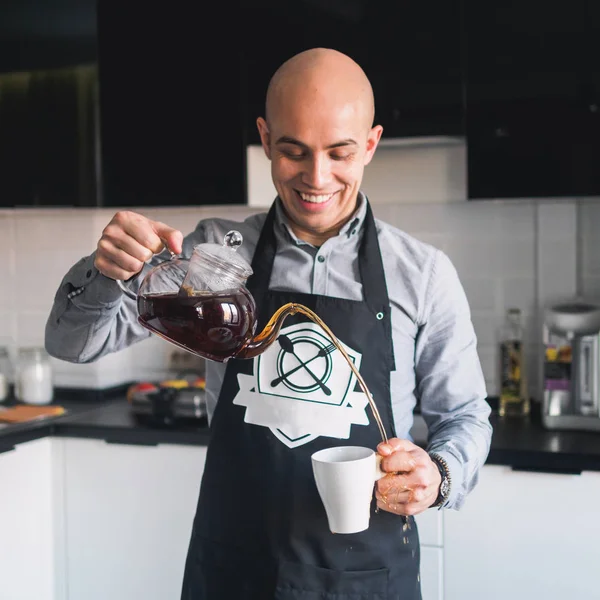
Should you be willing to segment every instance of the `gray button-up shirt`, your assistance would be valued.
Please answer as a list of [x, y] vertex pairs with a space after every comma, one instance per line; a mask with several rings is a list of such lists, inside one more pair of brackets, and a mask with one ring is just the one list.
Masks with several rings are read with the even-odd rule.
[[[479, 470], [487, 458], [492, 432], [484, 380], [476, 348], [476, 340], [467, 300], [454, 267], [444, 253], [377, 219], [376, 224], [391, 308], [391, 318], [396, 370], [390, 374], [391, 400], [397, 437], [410, 439], [414, 408], [418, 402], [428, 428], [428, 450], [440, 454], [448, 463], [452, 481], [448, 507], [459, 508], [477, 480]], [[150, 333], [138, 324], [135, 302], [125, 296], [114, 281], [101, 275], [94, 266], [94, 254], [78, 262], [67, 274], [59, 287], [46, 328], [46, 348], [51, 355], [72, 362], [89, 362], [148, 337]], [[354, 300], [363, 300], [358, 264], [358, 252], [366, 210], [366, 199], [361, 193], [357, 211], [338, 234], [317, 247], [298, 239], [291, 231], [278, 199], [275, 232], [278, 247], [269, 289], [331, 296]], [[221, 243], [226, 232], [235, 228], [243, 234], [244, 242], [239, 251], [250, 263], [267, 213], [250, 216], [242, 223], [221, 219], [204, 219], [184, 240], [183, 254], [189, 257], [195, 244], [207, 241]], [[217, 401], [227, 365], [207, 361], [206, 386], [209, 418]], [[145, 269], [161, 260], [156, 256]]]

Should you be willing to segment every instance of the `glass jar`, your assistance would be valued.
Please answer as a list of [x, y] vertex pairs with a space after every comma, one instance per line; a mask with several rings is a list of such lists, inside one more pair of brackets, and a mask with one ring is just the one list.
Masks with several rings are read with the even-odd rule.
[[49, 404], [53, 398], [53, 384], [52, 371], [47, 352], [42, 348], [36, 347], [34, 348], [21, 348], [19, 351], [16, 370], [15, 385], [15, 395], [17, 400], [24, 403], [40, 405]]
[[10, 357], [7, 348], [0, 347], [0, 402], [6, 401], [10, 395], [10, 384], [12, 377], [12, 369]]

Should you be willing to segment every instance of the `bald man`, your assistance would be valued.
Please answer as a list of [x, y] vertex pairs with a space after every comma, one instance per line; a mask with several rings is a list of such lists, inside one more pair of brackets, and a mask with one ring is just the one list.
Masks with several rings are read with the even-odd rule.
[[[96, 251], [73, 267], [61, 283], [47, 326], [46, 347], [53, 356], [75, 362], [90, 362], [151, 335], [137, 323], [135, 305], [114, 281], [133, 278], [133, 289], [164, 247], [189, 257], [195, 244], [221, 241], [231, 228], [241, 232], [245, 241], [237, 253], [251, 263], [253, 273], [246, 283], [256, 302], [260, 329], [278, 308], [289, 302], [299, 302], [316, 312], [343, 343], [370, 390], [388, 436], [386, 444], [351, 370], [319, 327], [301, 316], [286, 319], [277, 341], [257, 359], [206, 363], [206, 393], [211, 435], [185, 571], [182, 600], [357, 598], [419, 600], [419, 541], [414, 515], [433, 507], [458, 509], [474, 486], [489, 449], [491, 433], [488, 404], [466, 297], [454, 268], [444, 253], [373, 217], [369, 202], [360, 189], [364, 168], [373, 159], [383, 128], [373, 124], [374, 102], [371, 86], [361, 67], [338, 51], [316, 48], [292, 57], [275, 72], [267, 91], [265, 117], [256, 120], [264, 151], [269, 159], [277, 195], [268, 213], [257, 214], [241, 222], [206, 218], [186, 237], [167, 225], [128, 211], [118, 212], [104, 230]], [[340, 444], [377, 448], [386, 475], [376, 483], [368, 528], [355, 534], [333, 535], [313, 478], [311, 458], [314, 452]], [[417, 401], [428, 426], [429, 439], [426, 450], [412, 443], [410, 432]]]

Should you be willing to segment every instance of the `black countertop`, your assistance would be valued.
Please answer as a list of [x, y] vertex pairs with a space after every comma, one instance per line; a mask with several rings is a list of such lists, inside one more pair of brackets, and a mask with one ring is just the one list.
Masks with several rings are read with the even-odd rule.
[[66, 413], [57, 417], [46, 418], [18, 424], [0, 425], [0, 453], [10, 450], [17, 444], [47, 436], [70, 437], [98, 439], [111, 443], [142, 445], [175, 444], [198, 445], [206, 445], [208, 441], [208, 425], [205, 419], [196, 421], [184, 421], [176, 427], [151, 426], [132, 414], [124, 395], [102, 399], [73, 400], [71, 392], [68, 398], [61, 398], [59, 394], [52, 403], [66, 408]]
[[[76, 400], [70, 395], [64, 398], [58, 395], [55, 402], [66, 409], [66, 415], [31, 422], [0, 427], [0, 453], [10, 450], [20, 443], [49, 436], [87, 438], [104, 440], [109, 443], [144, 445], [171, 444], [206, 445], [210, 436], [206, 420], [183, 422], [175, 427], [165, 427], [153, 426], [142, 421], [133, 415], [123, 394], [104, 399]], [[579, 473], [584, 470], [600, 471], [600, 433], [575, 431], [551, 431], [543, 428], [539, 416], [534, 413], [526, 419], [501, 419], [493, 414], [491, 420], [494, 430], [487, 464], [509, 466], [513, 469], [561, 473]], [[418, 414], [412, 432], [415, 443], [422, 446], [426, 444], [427, 429]]]

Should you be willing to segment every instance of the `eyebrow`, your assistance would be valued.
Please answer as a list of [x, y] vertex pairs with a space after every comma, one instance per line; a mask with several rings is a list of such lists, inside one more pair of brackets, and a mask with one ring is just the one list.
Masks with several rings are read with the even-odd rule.
[[[298, 140], [289, 136], [281, 136], [276, 142], [276, 144], [292, 144], [308, 150], [308, 146], [307, 146]], [[336, 142], [326, 147], [326, 149], [334, 149], [334, 148], [352, 145], [357, 145], [357, 142], [353, 138], [349, 138]]]

